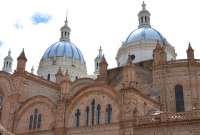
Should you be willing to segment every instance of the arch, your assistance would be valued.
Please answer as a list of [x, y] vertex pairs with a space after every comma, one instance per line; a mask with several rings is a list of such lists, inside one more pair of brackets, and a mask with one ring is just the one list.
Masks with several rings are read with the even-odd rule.
[[[50, 108], [52, 116], [56, 116], [54, 115], [55, 113], [55, 107], [56, 107], [54, 103], [47, 97], [43, 96], [37, 96], [33, 97], [23, 102], [23, 103], [15, 112], [14, 128], [15, 130], [17, 127], [17, 122], [18, 124], [20, 120], [24, 113], [26, 113], [27, 110], [35, 105], [40, 104], [44, 104], [49, 108]], [[53, 124], [48, 125], [51, 126], [48, 128], [52, 128], [53, 126]], [[53, 118], [54, 120], [52, 121], [55, 121], [55, 117]], [[41, 126], [40, 124], [39, 126]]]
[[183, 86], [178, 84], [178, 85], [175, 86], [175, 96], [176, 108], [176, 112], [181, 112], [185, 111], [184, 103], [184, 99]]
[[[110, 100], [112, 100], [115, 105], [116, 108], [118, 109], [116, 115], [115, 113], [115, 117], [118, 121], [119, 120], [120, 112], [120, 105], [119, 96], [117, 92], [110, 87], [105, 85], [99, 84], [93, 84], [95, 85], [91, 85], [80, 90], [79, 91], [79, 92], [74, 95], [69, 103], [67, 107], [67, 110], [65, 114], [66, 118], [66, 122], [67, 126], [70, 125], [70, 119], [71, 119], [70, 117], [74, 110], [75, 108], [76, 110], [76, 106], [79, 101], [80, 100], [85, 97], [87, 97], [92, 93], [97, 93], [97, 92], [107, 95]], [[91, 115], [91, 125], [92, 123], [92, 113]], [[94, 116], [96, 114], [95, 112]], [[96, 112], [96, 107], [95, 110]], [[92, 105], [92, 102], [91, 103]]]
[[20, 114], [22, 114], [31, 106], [35, 104], [42, 103], [44, 103], [49, 107], [53, 109], [55, 109], [55, 105], [48, 97], [42, 96], [33, 96], [35, 97], [31, 97], [31, 98], [26, 100], [25, 102], [24, 100], [24, 104], [23, 104], [17, 109], [16, 114], [18, 117], [22, 115]]
[[77, 85], [81, 85], [91, 83], [95, 82], [94, 81], [94, 80], [90, 78], [79, 78], [79, 79], [74, 81], [73, 83], [72, 81], [72, 87], [73, 89], [77, 87]]
[[73, 82], [72, 81], [71, 87], [71, 91], [72, 95], [74, 95], [79, 92], [80, 88], [81, 90], [82, 88], [92, 84], [93, 82], [94, 84], [94, 80], [90, 78], [80, 78], [78, 79]]

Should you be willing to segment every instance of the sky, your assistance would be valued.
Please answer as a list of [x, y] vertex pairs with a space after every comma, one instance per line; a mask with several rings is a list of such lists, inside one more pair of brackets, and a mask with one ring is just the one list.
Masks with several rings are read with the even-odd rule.
[[[94, 70], [94, 58], [97, 56], [99, 47], [101, 46], [106, 59], [110, 68], [116, 67], [116, 62], [115, 58], [118, 50], [122, 43], [133, 30], [137, 29], [138, 25], [138, 20], [137, 15], [141, 8], [142, 0], [0, 0], [0, 68], [3, 66], [3, 59], [7, 54], [9, 49], [11, 49], [11, 54], [14, 60], [13, 69], [17, 68], [16, 67], [17, 58], [24, 47], [24, 50], [28, 60], [26, 70], [30, 71], [33, 65], [36, 73], [40, 60], [46, 49], [51, 45], [59, 40], [60, 36], [60, 29], [63, 25], [67, 14], [68, 18], [68, 23], [71, 29], [71, 42], [75, 44], [81, 51], [85, 59], [87, 65], [88, 73], [92, 74]], [[145, 0], [147, 10], [151, 13], [151, 26], [160, 32], [167, 40], [171, 45], [175, 47], [178, 59], [182, 59], [186, 58], [186, 50], [188, 46], [188, 42], [190, 42], [195, 51], [195, 57], [200, 59], [200, 16], [197, 14], [200, 13], [200, 1], [196, 0]]]

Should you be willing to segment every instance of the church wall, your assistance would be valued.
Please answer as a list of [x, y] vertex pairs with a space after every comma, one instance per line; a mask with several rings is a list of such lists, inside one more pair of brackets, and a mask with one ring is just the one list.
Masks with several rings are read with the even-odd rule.
[[137, 117], [135, 116], [143, 116], [148, 114], [149, 112], [150, 111], [155, 110], [159, 110], [159, 104], [155, 103], [151, 101], [141, 97], [141, 96], [136, 93], [138, 92], [133, 90], [135, 89], [130, 89], [126, 90], [122, 90], [122, 109], [121, 107], [122, 113], [122, 119], [125, 120], [129, 120], [135, 118]]
[[59, 91], [47, 86], [41, 84], [27, 79], [27, 80], [24, 81], [24, 87], [21, 89], [20, 94], [21, 92], [21, 96], [20, 100], [23, 101], [24, 101], [30, 98], [36, 96], [40, 96], [38, 95], [47, 97], [50, 99], [55, 103], [56, 103], [59, 98], [60, 91], [59, 93]]
[[92, 127], [88, 127], [78, 128], [80, 129], [76, 128], [69, 128], [67, 132], [67, 135], [95, 135], [93, 134], [98, 135], [119, 135], [120, 133], [120, 128], [118, 124], [105, 124], [103, 125], [97, 125]]
[[[192, 110], [194, 98], [197, 94], [193, 94], [197, 92], [197, 88], [196, 87], [200, 85], [200, 84], [196, 82], [198, 81], [197, 78], [193, 75], [192, 75], [187, 66], [182, 66], [180, 67], [174, 67], [163, 69], [156, 71], [154, 71], [154, 89], [157, 89], [161, 91], [161, 96], [167, 97], [166, 98], [166, 100], [168, 111], [174, 112], [176, 111], [175, 92], [175, 86], [177, 85], [181, 85], [183, 86], [183, 90], [185, 107], [185, 111], [190, 111]], [[166, 91], [165, 95], [162, 95], [162, 91]]]
[[134, 133], [132, 134], [135, 135], [147, 135], [145, 134], [152, 135], [199, 135], [200, 132], [199, 127], [200, 125], [198, 124], [183, 124], [173, 123], [175, 124], [167, 125], [163, 125], [152, 127], [154, 126], [150, 127], [144, 127], [146, 126], [137, 127], [133, 128]]

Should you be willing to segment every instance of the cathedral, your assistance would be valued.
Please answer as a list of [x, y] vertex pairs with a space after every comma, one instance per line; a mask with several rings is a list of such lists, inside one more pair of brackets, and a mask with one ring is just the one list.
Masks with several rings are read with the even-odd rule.
[[34, 74], [33, 70], [30, 72], [26, 71], [27, 60], [24, 48], [17, 59], [17, 65], [15, 70], [12, 69], [13, 58], [10, 50], [4, 60], [2, 71], [0, 73], [0, 135], [8, 134], [23, 135], [122, 135], [200, 135], [200, 59], [195, 59], [194, 52], [190, 43], [186, 51], [187, 59], [176, 59], [176, 53], [174, 48], [160, 32], [151, 26], [151, 15], [143, 1], [141, 12], [138, 13], [138, 27], [129, 34], [118, 50], [116, 57], [117, 67], [108, 70], [108, 64], [101, 47], [98, 54], [94, 60], [95, 64], [94, 75], [88, 75], [87, 72], [86, 62], [83, 55], [79, 49], [70, 39], [70, 34], [71, 30], [66, 19], [63, 26], [60, 30], [60, 39], [47, 48], [42, 57], [38, 67], [37, 74]]

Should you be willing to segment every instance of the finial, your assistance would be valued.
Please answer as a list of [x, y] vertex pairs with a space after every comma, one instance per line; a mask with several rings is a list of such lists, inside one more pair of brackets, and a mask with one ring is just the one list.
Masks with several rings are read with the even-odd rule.
[[62, 75], [62, 70], [60, 66], [56, 74], [57, 75], [61, 75], [62, 77], [63, 73]]
[[69, 23], [68, 22], [68, 18], [67, 20], [68, 16], [68, 9], [66, 12], [66, 17], [65, 24]]
[[11, 54], [11, 50], [9, 48], [8, 55], [9, 57]]
[[145, 10], [146, 9], [146, 5], [144, 1], [143, 0], [142, 9]]
[[188, 44], [188, 50], [192, 50], [193, 51], [190, 41]]
[[99, 57], [102, 57], [102, 47], [100, 45], [99, 52]]
[[34, 74], [34, 66], [32, 66], [31, 71], [32, 74]]
[[24, 48], [23, 49], [20, 55], [17, 59], [19, 60], [20, 59], [25, 59], [23, 60], [27, 61], [27, 59], [25, 55]]
[[128, 56], [127, 64], [130, 65], [132, 64], [132, 59], [130, 53]]
[[68, 69], [66, 69], [65, 76], [68, 77], [69, 76]]
[[157, 40], [157, 44], [160, 44], [159, 41], [160, 40]]
[[156, 49], [160, 49], [161, 47], [159, 40], [155, 40], [157, 41], [156, 46], [155, 50]]
[[107, 61], [106, 60], [104, 54], [101, 59], [100, 64], [103, 64], [108, 65]]

